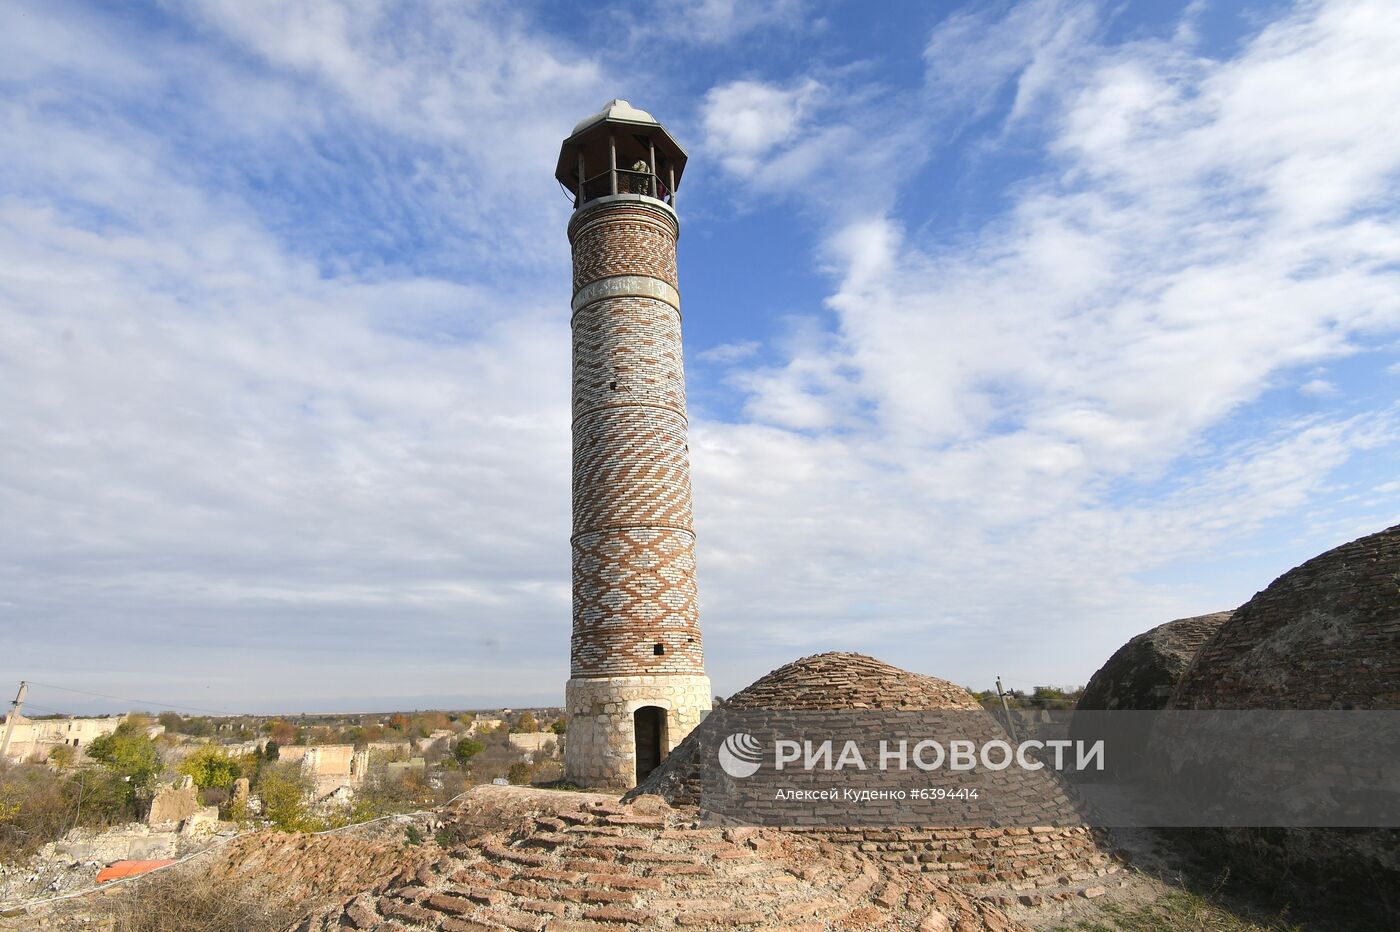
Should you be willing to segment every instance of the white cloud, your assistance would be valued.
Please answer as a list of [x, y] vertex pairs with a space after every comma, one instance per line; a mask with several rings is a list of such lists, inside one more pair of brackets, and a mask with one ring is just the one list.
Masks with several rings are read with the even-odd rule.
[[[138, 68], [111, 23], [61, 22], [54, 29], [99, 37], [109, 53], [94, 66], [60, 42], [25, 66], [51, 89], [37, 98], [18, 92], [0, 101], [7, 179], [0, 204], [0, 416], [9, 439], [0, 451], [0, 511], [7, 516], [0, 557], [10, 673], [71, 684], [122, 681], [124, 694], [146, 697], [141, 678], [173, 684], [174, 700], [194, 701], [176, 670], [201, 668], [210, 675], [204, 706], [247, 707], [252, 687], [262, 703], [294, 698], [403, 696], [410, 667], [415, 691], [494, 702], [491, 687], [548, 700], [567, 673], [563, 650], [536, 657], [533, 645], [565, 636], [568, 620], [568, 412], [567, 282], [488, 272], [546, 261], [560, 267], [565, 204], [535, 204], [552, 165], [532, 176], [529, 193], [507, 183], [522, 167], [505, 142], [514, 132], [559, 135], [586, 107], [562, 115], [568, 95], [548, 94], [481, 54], [441, 80], [501, 84], [499, 97], [461, 95], [498, 118], [463, 142], [474, 113], [434, 110], [425, 50], [392, 51], [355, 32], [368, 20], [330, 16], [331, 6], [215, 10], [233, 35], [289, 73], [251, 81], [280, 91], [257, 125], [221, 133], [238, 96], [202, 95], [190, 106], [168, 95], [197, 77], [226, 92], [237, 69], [218, 57], [155, 41], [140, 49], [159, 69]], [[327, 130], [300, 122], [308, 96], [342, 142], [350, 132], [386, 204], [407, 231], [475, 236], [455, 266], [470, 283], [338, 255], [322, 264], [304, 237], [281, 238], [275, 211], [259, 213], [250, 190], [229, 188], [221, 167], [175, 145], [185, 127], [229, 142], [220, 157], [279, 164], [286, 136]], [[458, 187], [439, 203], [414, 202], [376, 160], [397, 158], [409, 127], [411, 140], [465, 173], [468, 184], [490, 181], [475, 199]], [[574, 71], [586, 93], [596, 69], [586, 61], [552, 65], [545, 49], [505, 25], [487, 45], [547, 81], [551, 67]], [[339, 190], [317, 183], [311, 232], [336, 235]], [[174, 107], [158, 134], [124, 95], [143, 95]], [[511, 201], [520, 228], [501, 233], [497, 205]], [[92, 91], [95, 67], [111, 68], [112, 82]], [[362, 120], [396, 125], [379, 137]], [[456, 658], [452, 664], [422, 664], [433, 654]]]
[[1061, 0], [1039, 0], [1015, 5], [1000, 18], [989, 11], [959, 12], [950, 15], [934, 30], [924, 50], [927, 80], [926, 91], [931, 105], [942, 114], [957, 114], [960, 120], [973, 119], [988, 113], [1001, 86], [1014, 79], [1017, 88], [1008, 119], [1016, 120], [1030, 113], [1047, 95], [1053, 94], [1060, 76], [1088, 52], [1086, 42], [1098, 23], [1094, 4]]
[[758, 352], [760, 345], [757, 341], [748, 340], [720, 344], [695, 354], [696, 358], [701, 361], [718, 365], [730, 364], [745, 359], [750, 358]]
[[745, 2], [741, 0], [661, 0], [650, 15], [638, 16], [636, 7], [625, 7], [617, 14], [632, 29], [634, 40], [654, 43], [661, 40], [710, 44], [726, 43], [754, 30], [780, 28], [794, 29], [802, 24], [806, 4], [801, 0], [772, 0], [763, 3]]
[[1339, 389], [1334, 383], [1320, 378], [1309, 380], [1298, 388], [1301, 394], [1313, 397], [1325, 397], [1339, 394]]
[[[756, 445], [748, 460], [795, 478], [778, 488], [763, 486], [763, 507], [713, 520], [734, 544], [767, 556], [741, 566], [736, 555], [701, 555], [745, 579], [727, 582], [728, 591], [803, 592], [797, 605], [761, 607], [793, 620], [792, 636], [815, 648], [831, 624], [868, 616], [865, 643], [880, 643], [891, 623], [907, 637], [975, 619], [995, 630], [1026, 623], [1026, 606], [1037, 605], [1033, 647], [1009, 647], [1011, 663], [1033, 664], [1103, 640], [1103, 632], [1085, 619], [1121, 617], [1117, 634], [1199, 608], [1200, 592], [1155, 590], [1136, 576], [1235, 540], [1314, 501], [1332, 473], [1356, 455], [1392, 455], [1398, 435], [1393, 412], [1343, 420], [1273, 418], [1261, 426], [1236, 417], [1271, 391], [1280, 372], [1348, 355], [1378, 335], [1400, 331], [1400, 226], [1392, 209], [1400, 170], [1400, 69], [1389, 52], [1400, 40], [1400, 28], [1381, 3], [1311, 5], [1265, 30], [1230, 61], [1194, 58], [1187, 30], [1171, 41], [1099, 47], [1055, 33], [1027, 43], [1025, 29], [983, 40], [1004, 47], [1005, 60], [975, 52], [991, 73], [956, 91], [972, 101], [1026, 66], [1027, 50], [1056, 45], [1053, 69], [1018, 90], [1046, 119], [1056, 171], [1023, 184], [1006, 215], [965, 244], [925, 243], [887, 215], [836, 213], [825, 254], [840, 279], [828, 305], [839, 317], [839, 337], [823, 346], [808, 344], [743, 380], [749, 417], [772, 428], [735, 431]], [[705, 490], [714, 459], [737, 454], [717, 442], [697, 447], [697, 488]], [[957, 663], [987, 664], [975, 639], [948, 641]], [[967, 23], [954, 22], [934, 39], [948, 55]], [[751, 550], [765, 520], [785, 529]], [[1049, 23], [1048, 5], [1032, 5], [1031, 25]], [[934, 89], [957, 77], [937, 66]], [[1240, 599], [1268, 580], [1240, 582]], [[725, 605], [750, 621], [759, 614]]]
[[[543, 191], [561, 133], [608, 95], [607, 69], [497, 9], [205, 1], [189, 15], [208, 45], [130, 44], [75, 16], [0, 35], [0, 71], [43, 89], [7, 97], [0, 118], [8, 185], [0, 202], [0, 505], [0, 587], [15, 675], [114, 679], [139, 696], [158, 643], [167, 683], [187, 701], [209, 683], [212, 704], [244, 705], [251, 679], [269, 696], [332, 704], [339, 696], [426, 695], [553, 699], [563, 681], [568, 606], [566, 205]], [[1257, 404], [1289, 374], [1335, 360], [1400, 327], [1394, 179], [1398, 168], [1396, 24], [1379, 3], [1307, 5], [1221, 62], [1196, 57], [1189, 29], [1169, 41], [1100, 47], [1088, 6], [1019, 5], [1006, 18], [954, 17], [930, 38], [922, 95], [833, 72], [719, 82], [701, 103], [707, 150], [751, 192], [802, 192], [821, 228], [835, 327], [799, 320], [783, 340], [734, 340], [700, 354], [740, 391], [738, 424], [695, 418], [692, 429], [704, 618], [718, 690], [725, 693], [796, 653], [830, 647], [860, 649], [979, 686], [996, 672], [1081, 680], [1118, 642], [1155, 622], [1244, 599], [1268, 579], [1169, 587], [1146, 576], [1177, 559], [1231, 558], [1240, 541], [1306, 509], [1312, 527], [1352, 527], [1322, 493], [1358, 455], [1392, 456], [1400, 435], [1393, 409], [1340, 417], [1320, 394], [1301, 418]], [[931, 241], [911, 214], [891, 210], [896, 185], [804, 185], [820, 173], [865, 178], [912, 170], [1015, 81], [1008, 117], [1053, 163], [1008, 192], [1009, 210], [959, 241]], [[296, 170], [306, 204], [265, 202], [191, 145], [204, 140], [260, 181]], [[723, 3], [697, 7], [697, 39], [753, 30], [750, 7]], [[209, 90], [182, 106], [181, 88]]]
[[793, 87], [782, 88], [756, 81], [740, 80], [713, 88], [707, 93], [702, 108], [702, 122], [705, 133], [704, 146], [730, 172], [748, 178], [758, 174], [764, 161], [773, 153], [787, 148], [804, 128], [804, 122], [822, 88], [815, 80], [808, 79]]

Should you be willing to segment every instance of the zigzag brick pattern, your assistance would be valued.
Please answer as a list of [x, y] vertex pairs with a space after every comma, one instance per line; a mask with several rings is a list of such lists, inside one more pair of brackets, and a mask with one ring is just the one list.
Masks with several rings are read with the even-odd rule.
[[[570, 668], [575, 678], [651, 675], [703, 675], [703, 653], [698, 616], [680, 312], [656, 297], [604, 297], [577, 309], [573, 318], [573, 625]], [[616, 275], [651, 276], [676, 287], [675, 245], [678, 228], [669, 210], [644, 203], [624, 201], [592, 206], [577, 213], [569, 229], [574, 252], [574, 293], [596, 281]]]
[[640, 202], [623, 202], [594, 207], [575, 215], [570, 227], [570, 236], [573, 246], [573, 285], [575, 293], [586, 285], [599, 279], [620, 275], [649, 275], [665, 281], [673, 287], [678, 287], [675, 246], [678, 228], [671, 215]]

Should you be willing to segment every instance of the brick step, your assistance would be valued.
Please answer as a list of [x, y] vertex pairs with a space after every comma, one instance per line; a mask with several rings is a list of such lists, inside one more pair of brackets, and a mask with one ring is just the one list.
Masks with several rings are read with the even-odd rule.
[[[590, 849], [600, 857], [587, 857], [577, 856], [563, 857], [556, 863], [557, 867], [571, 871], [577, 871], [583, 873], [604, 873], [611, 872], [617, 869], [617, 862], [611, 857], [611, 853], [600, 849]], [[567, 854], [577, 855], [576, 851]]]
[[498, 862], [503, 861], [529, 866], [540, 867], [551, 863], [551, 859], [547, 855], [534, 851], [515, 849], [497, 845], [485, 845], [481, 850], [485, 858]]
[[530, 835], [521, 841], [521, 847], [539, 848], [550, 850], [554, 850], [560, 847], [567, 846], [571, 847], [577, 843], [577, 839], [562, 833], [540, 833]]
[[762, 914], [757, 911], [739, 908], [730, 908], [725, 910], [685, 912], [677, 914], [674, 918], [675, 925], [682, 928], [716, 929], [733, 928], [750, 928], [762, 924], [764, 920]]
[[689, 863], [662, 863], [664, 864], [649, 865], [642, 869], [644, 875], [648, 877], [666, 878], [671, 877], [686, 877], [709, 878], [714, 876], [714, 871], [709, 865]]
[[638, 851], [625, 851], [619, 855], [619, 860], [626, 863], [689, 863], [695, 860], [693, 854], [681, 853], [675, 853], [660, 851]]

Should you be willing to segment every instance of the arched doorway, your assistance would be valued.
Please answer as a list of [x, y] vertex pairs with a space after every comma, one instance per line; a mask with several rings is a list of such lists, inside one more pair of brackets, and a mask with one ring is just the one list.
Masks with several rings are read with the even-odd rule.
[[665, 753], [666, 743], [666, 710], [655, 706], [645, 706], [635, 710], [634, 719], [636, 777], [638, 784], [657, 767]]

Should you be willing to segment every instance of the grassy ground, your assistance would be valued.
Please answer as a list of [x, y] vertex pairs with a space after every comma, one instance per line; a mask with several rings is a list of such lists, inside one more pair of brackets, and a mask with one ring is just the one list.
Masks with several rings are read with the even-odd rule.
[[1061, 932], [1298, 932], [1302, 928], [1283, 917], [1265, 922], [1247, 920], [1195, 893], [1178, 889], [1149, 904], [1129, 907], [1106, 903], [1101, 908], [1101, 917], [1060, 926]]

